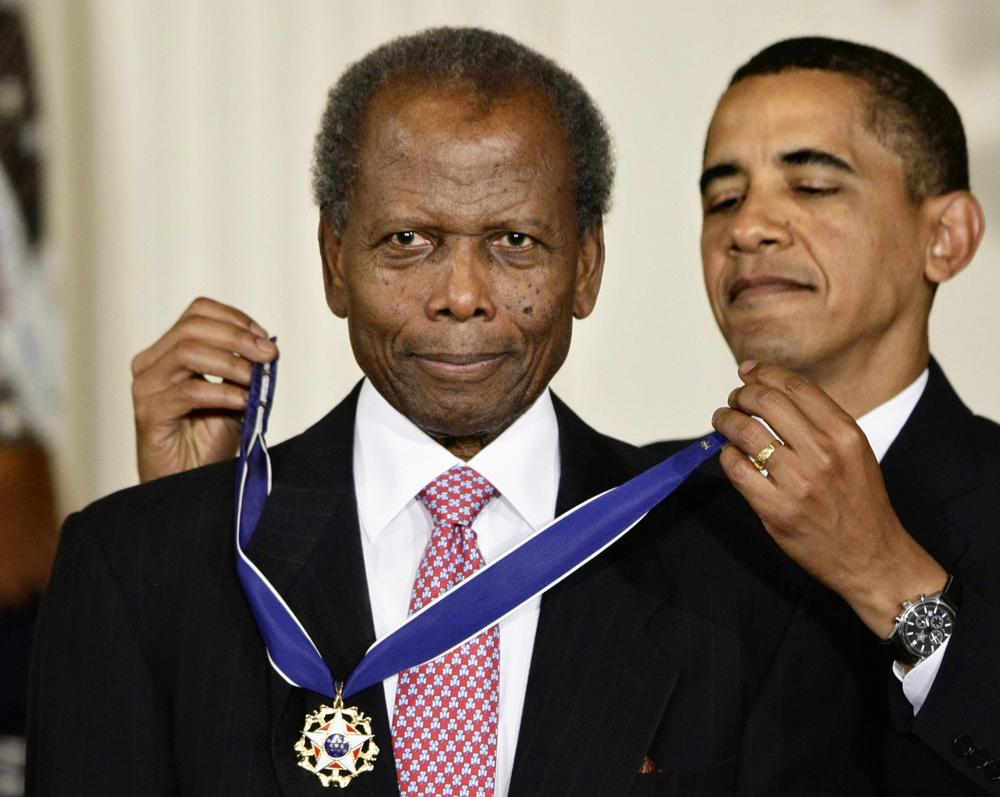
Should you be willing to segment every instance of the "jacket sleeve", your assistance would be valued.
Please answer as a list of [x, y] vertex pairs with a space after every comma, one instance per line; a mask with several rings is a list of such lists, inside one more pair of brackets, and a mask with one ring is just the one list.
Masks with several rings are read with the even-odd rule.
[[1000, 609], [986, 600], [977, 590], [965, 585], [958, 621], [930, 691], [922, 707], [915, 717], [895, 677], [890, 684], [892, 711], [897, 727], [907, 729], [979, 788], [990, 794], [1000, 795], [1000, 648]]
[[131, 608], [100, 541], [84, 515], [75, 515], [66, 522], [49, 586], [42, 600], [33, 655], [29, 692], [27, 788], [28, 795], [166, 795], [175, 793], [168, 702], [164, 687], [156, 678], [142, 645]]

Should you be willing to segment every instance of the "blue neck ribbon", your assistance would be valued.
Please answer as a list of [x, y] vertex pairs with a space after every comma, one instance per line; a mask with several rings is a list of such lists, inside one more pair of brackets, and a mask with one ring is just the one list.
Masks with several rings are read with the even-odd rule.
[[[477, 636], [528, 600], [555, 585], [603, 551], [635, 526], [650, 510], [674, 491], [697, 467], [719, 451], [726, 441], [720, 433], [713, 433], [617, 487], [592, 498], [566, 512], [408, 618], [395, 630], [374, 642], [343, 685], [342, 698], [347, 698], [397, 673], [430, 660]], [[238, 574], [265, 643], [270, 662], [279, 675], [293, 685], [334, 698], [338, 684], [309, 635], [278, 592], [245, 553], [271, 489], [271, 466], [264, 437], [274, 396], [277, 363], [255, 364], [241, 440], [237, 473], [236, 548]]]

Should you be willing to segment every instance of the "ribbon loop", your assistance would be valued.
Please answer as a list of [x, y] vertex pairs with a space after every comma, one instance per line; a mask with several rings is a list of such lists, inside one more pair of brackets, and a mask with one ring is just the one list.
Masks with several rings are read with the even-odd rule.
[[[714, 432], [619, 486], [578, 505], [535, 532], [513, 548], [407, 618], [398, 628], [374, 643], [343, 685], [342, 698], [347, 698], [389, 677], [448, 652], [496, 623], [526, 601], [554, 586], [623, 536], [682, 483], [698, 466], [718, 452], [727, 440]], [[310, 637], [286, 603], [245, 553], [271, 488], [271, 469], [264, 436], [273, 402], [277, 363], [254, 366], [249, 406], [244, 422], [237, 475], [236, 550], [238, 573], [267, 648], [269, 660], [279, 675], [291, 684], [331, 697], [338, 693], [331, 673]]]

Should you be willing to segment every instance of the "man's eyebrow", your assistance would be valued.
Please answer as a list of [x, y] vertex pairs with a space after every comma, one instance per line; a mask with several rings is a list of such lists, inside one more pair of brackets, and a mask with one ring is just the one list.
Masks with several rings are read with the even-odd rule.
[[492, 224], [498, 229], [502, 229], [515, 231], [520, 228], [531, 227], [550, 233], [553, 229], [551, 225], [547, 223], [545, 219], [539, 216], [510, 216], [508, 217], [501, 217]]
[[829, 167], [846, 173], [855, 174], [855, 169], [842, 159], [826, 151], [810, 148], [803, 148], [781, 154], [780, 159], [781, 163], [791, 166], [799, 166], [812, 165]]
[[704, 170], [699, 181], [700, 193], [704, 195], [708, 187], [713, 181], [738, 174], [742, 171], [735, 162], [725, 162], [711, 166]]

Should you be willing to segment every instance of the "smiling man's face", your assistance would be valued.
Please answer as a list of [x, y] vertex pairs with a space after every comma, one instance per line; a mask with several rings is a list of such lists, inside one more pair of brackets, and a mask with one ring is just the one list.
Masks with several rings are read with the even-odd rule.
[[701, 243], [705, 283], [716, 320], [736, 358], [776, 362], [818, 379], [830, 373], [863, 375], [869, 369], [924, 342], [932, 289], [923, 272], [931, 228], [908, 196], [901, 159], [879, 141], [870, 129], [866, 88], [852, 77], [816, 70], [790, 70], [778, 74], [746, 78], [730, 88], [719, 102], [708, 133], [702, 182], [703, 224]]
[[347, 221], [340, 232], [321, 225], [328, 304], [336, 314], [347, 318], [354, 355], [370, 381], [395, 408], [461, 456], [469, 456], [504, 430], [532, 404], [564, 361], [569, 347], [573, 317], [586, 317], [595, 304], [603, 263], [603, 241], [599, 222], [590, 233], [578, 233], [568, 147], [549, 100], [527, 89], [486, 102], [466, 87], [400, 82], [380, 91], [369, 109]]

